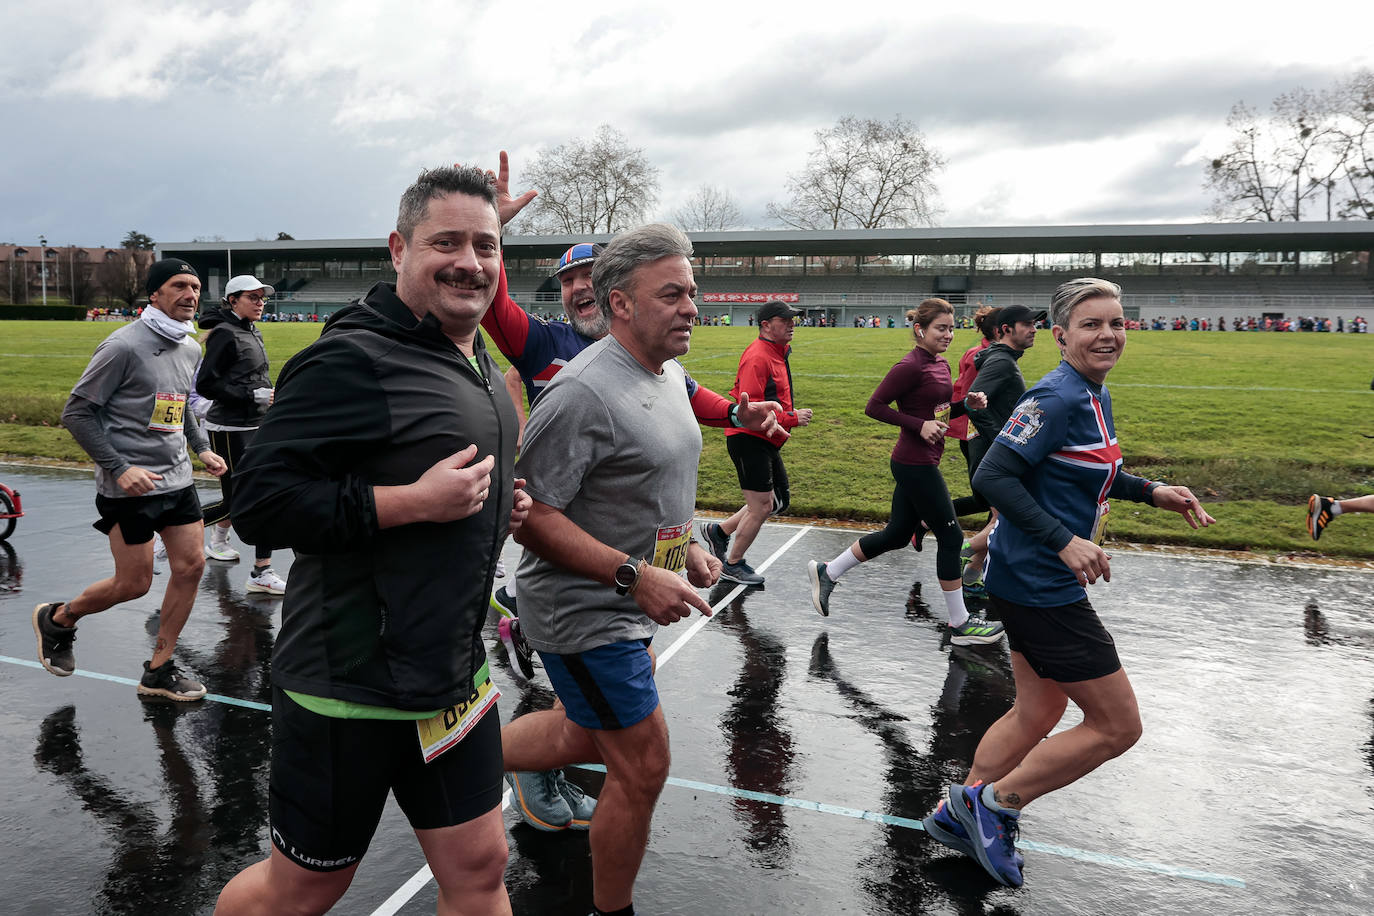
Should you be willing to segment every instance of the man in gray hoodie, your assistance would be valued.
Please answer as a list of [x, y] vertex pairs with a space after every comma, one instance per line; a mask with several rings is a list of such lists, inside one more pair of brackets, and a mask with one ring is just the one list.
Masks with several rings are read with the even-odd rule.
[[161, 607], [156, 645], [137, 686], [138, 693], [182, 701], [199, 700], [207, 694], [204, 685], [179, 671], [172, 657], [179, 634], [189, 616], [203, 569], [201, 508], [193, 485], [188, 443], [211, 473], [219, 477], [226, 469], [186, 405], [200, 351], [189, 324], [198, 306], [201, 284], [194, 268], [179, 259], [165, 259], [150, 265], [147, 283], [149, 302], [139, 319], [115, 331], [99, 345], [63, 411], [63, 424], [96, 464], [98, 530], [107, 535], [115, 565], [114, 575], [91, 585], [70, 601], [39, 603], [31, 616], [43, 668], [58, 676], [70, 676], [76, 668], [73, 648], [77, 619], [147, 594], [153, 575], [153, 534], [160, 532], [167, 549], [171, 575]]

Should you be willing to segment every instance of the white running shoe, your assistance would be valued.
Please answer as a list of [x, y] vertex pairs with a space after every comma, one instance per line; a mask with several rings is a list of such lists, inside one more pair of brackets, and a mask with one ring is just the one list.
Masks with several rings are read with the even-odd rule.
[[498, 557], [495, 566], [495, 573], [494, 571], [495, 578], [506, 578], [507, 572], [503, 559]]
[[240, 559], [240, 553], [228, 543], [228, 529], [216, 525], [211, 527], [211, 535], [209, 544], [205, 549], [206, 558], [227, 562], [234, 562]]
[[283, 595], [286, 588], [286, 582], [272, 570], [272, 566], [254, 570], [248, 580], [246, 588], [248, 592], [254, 592], [275, 595]]
[[167, 559], [167, 552], [165, 544], [159, 533], [154, 533], [153, 552], [154, 558], [158, 560], [163, 560]]

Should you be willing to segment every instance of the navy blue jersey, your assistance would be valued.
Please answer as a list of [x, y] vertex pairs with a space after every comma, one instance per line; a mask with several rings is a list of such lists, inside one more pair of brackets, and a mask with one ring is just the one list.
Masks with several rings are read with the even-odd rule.
[[[1064, 361], [1022, 396], [991, 448], [1012, 450], [1032, 467], [1021, 481], [1034, 501], [1075, 535], [1095, 541], [1095, 526], [1106, 512], [1107, 498], [1121, 472], [1122, 456], [1116, 437], [1108, 388], [1089, 381]], [[990, 593], [1030, 606], [1044, 607], [1070, 604], [1086, 597], [1086, 591], [1055, 551], [1000, 516], [989, 539], [985, 581]]]

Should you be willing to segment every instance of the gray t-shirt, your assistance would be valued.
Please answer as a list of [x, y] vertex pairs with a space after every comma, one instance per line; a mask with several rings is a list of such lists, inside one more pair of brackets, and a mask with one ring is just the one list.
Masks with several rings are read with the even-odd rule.
[[[583, 351], [554, 377], [531, 411], [517, 468], [533, 499], [557, 509], [597, 540], [636, 558], [682, 573], [694, 515], [697, 474], [702, 438], [688, 399], [683, 368], [675, 361], [666, 362], [660, 375], [646, 369], [610, 335]], [[537, 649], [566, 655], [612, 643], [652, 637], [658, 628], [628, 596], [617, 595], [614, 589], [556, 566], [526, 550], [519, 569], [521, 622], [529, 642]]]
[[144, 321], [134, 321], [112, 333], [98, 345], [88, 366], [74, 388], [63, 414], [64, 424], [96, 463], [97, 492], [106, 497], [122, 498], [128, 496], [115, 481], [133, 465], [163, 476], [155, 484], [154, 494], [180, 490], [192, 484], [192, 469], [187, 450], [188, 441], [198, 453], [208, 449], [208, 442], [186, 406], [201, 348], [191, 334], [177, 342], [158, 334]]

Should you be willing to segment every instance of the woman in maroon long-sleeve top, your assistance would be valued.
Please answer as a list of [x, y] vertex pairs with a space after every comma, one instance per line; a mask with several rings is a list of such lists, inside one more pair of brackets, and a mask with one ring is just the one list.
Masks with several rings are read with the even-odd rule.
[[951, 642], [957, 645], [990, 644], [1003, 638], [1002, 626], [969, 615], [963, 603], [959, 553], [963, 538], [948, 491], [938, 467], [944, 448], [944, 436], [950, 419], [965, 414], [967, 406], [986, 407], [986, 400], [981, 392], [972, 392], [958, 404], [950, 405], [953, 388], [949, 366], [942, 356], [953, 338], [953, 308], [944, 299], [927, 299], [907, 316], [912, 322], [916, 346], [887, 373], [864, 409], [869, 417], [898, 426], [901, 430], [889, 464], [895, 481], [890, 520], [883, 530], [862, 537], [827, 563], [807, 562], [816, 611], [828, 617], [830, 596], [839, 578], [859, 563], [906, 545], [923, 521], [938, 540], [936, 567], [949, 619]]

